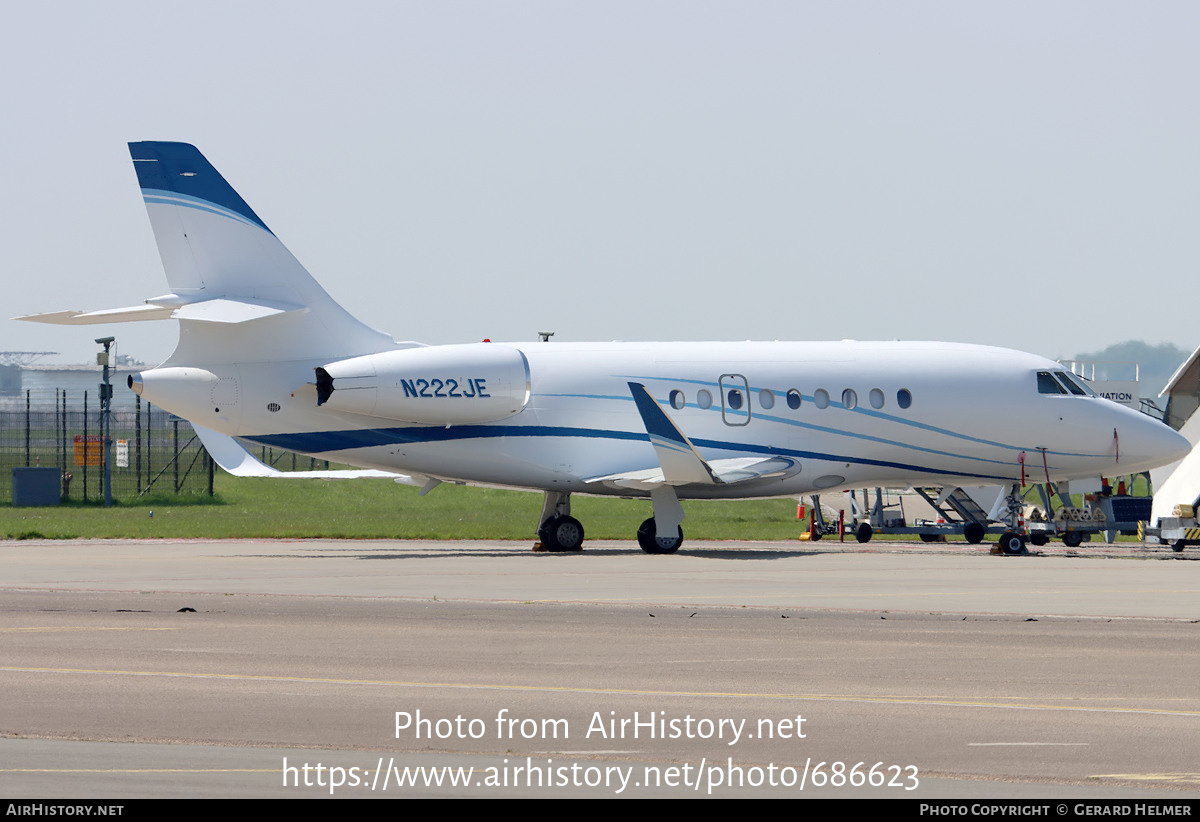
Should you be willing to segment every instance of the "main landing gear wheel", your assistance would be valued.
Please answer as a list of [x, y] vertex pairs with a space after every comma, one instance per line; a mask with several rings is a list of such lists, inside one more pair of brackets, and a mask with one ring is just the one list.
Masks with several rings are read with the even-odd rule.
[[1062, 540], [1065, 546], [1072, 548], [1078, 547], [1083, 542], [1083, 533], [1076, 531], [1068, 531], [1063, 533]]
[[649, 518], [642, 523], [637, 532], [637, 539], [642, 550], [648, 554], [672, 554], [678, 550], [683, 540], [682, 527], [678, 528], [677, 536], [665, 538], [656, 537], [656, 527], [654, 518]]
[[546, 550], [550, 552], [569, 552], [581, 550], [584, 539], [584, 532], [582, 524], [575, 518], [565, 515], [558, 515], [548, 520], [539, 528], [538, 536]]
[[873, 529], [869, 523], [862, 523], [856, 528], [855, 537], [858, 543], [865, 543], [870, 541], [873, 535]]
[[1024, 538], [1019, 534], [1013, 531], [1006, 531], [1001, 536], [998, 542], [998, 545], [1002, 554], [1011, 556], [1020, 555], [1027, 553]]
[[982, 524], [973, 521], [965, 524], [963, 528], [963, 535], [967, 542], [971, 544], [977, 544], [981, 543], [985, 536], [986, 530]]

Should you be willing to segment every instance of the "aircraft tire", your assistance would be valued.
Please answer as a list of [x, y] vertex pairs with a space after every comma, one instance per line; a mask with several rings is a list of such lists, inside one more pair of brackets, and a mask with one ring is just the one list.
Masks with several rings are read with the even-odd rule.
[[1067, 531], [1062, 536], [1062, 540], [1065, 546], [1072, 548], [1078, 547], [1082, 543], [1083, 539], [1082, 533], [1075, 531]]
[[683, 538], [682, 528], [678, 528], [678, 535], [673, 539], [663, 539], [656, 537], [656, 528], [654, 518], [649, 518], [642, 523], [637, 532], [637, 537], [639, 545], [646, 554], [674, 554], [682, 544]]
[[869, 523], [861, 523], [857, 528], [855, 532], [855, 537], [858, 543], [868, 543], [871, 539], [873, 535], [873, 529]]
[[1013, 531], [1005, 531], [999, 539], [998, 544], [1002, 554], [1008, 556], [1024, 555], [1027, 551], [1024, 538], [1019, 534]]
[[971, 544], [980, 544], [986, 535], [986, 530], [984, 526], [977, 522], [972, 521], [967, 523], [963, 527], [963, 535], [967, 542]]
[[569, 552], [582, 550], [582, 544], [584, 540], [584, 530], [582, 524], [576, 519], [570, 516], [561, 515], [550, 518], [539, 528], [538, 535], [544, 547], [550, 552]]

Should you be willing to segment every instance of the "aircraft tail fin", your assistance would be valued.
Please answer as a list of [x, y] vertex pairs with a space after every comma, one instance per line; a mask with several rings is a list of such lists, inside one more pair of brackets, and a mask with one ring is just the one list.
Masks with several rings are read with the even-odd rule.
[[[193, 145], [174, 142], [137, 142], [128, 144], [171, 292], [165, 299], [156, 298], [156, 304], [172, 304], [180, 324], [180, 344], [171, 360], [193, 359], [202, 352], [205, 359], [251, 353], [267, 358], [301, 359], [307, 357], [336, 358], [386, 350], [395, 346], [392, 338], [361, 323], [337, 304], [286, 248], [247, 203]], [[254, 315], [254, 306], [269, 307], [260, 317]], [[228, 325], [230, 315], [236, 318], [235, 328]]]

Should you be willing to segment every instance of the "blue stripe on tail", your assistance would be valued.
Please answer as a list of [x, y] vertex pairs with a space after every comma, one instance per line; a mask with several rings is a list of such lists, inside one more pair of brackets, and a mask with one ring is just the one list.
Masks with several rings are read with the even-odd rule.
[[150, 141], [129, 143], [129, 147], [140, 186], [144, 194], [151, 192], [174, 192], [193, 200], [204, 201], [236, 214], [270, 232], [269, 228], [195, 147], [186, 143]]

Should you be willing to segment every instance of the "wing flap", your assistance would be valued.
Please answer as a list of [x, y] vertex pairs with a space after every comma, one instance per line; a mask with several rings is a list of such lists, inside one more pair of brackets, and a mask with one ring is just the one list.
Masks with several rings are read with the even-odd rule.
[[[782, 457], [747, 457], [712, 460], [705, 463], [717, 484], [732, 485], [759, 480], [791, 476], [800, 470], [799, 462], [790, 458]], [[618, 473], [586, 479], [586, 483], [603, 483], [615, 488], [627, 488], [647, 491], [665, 485], [684, 487], [693, 483], [670, 482], [661, 467]], [[704, 482], [696, 485], [712, 485], [713, 483]]]

